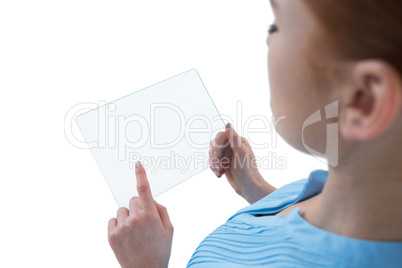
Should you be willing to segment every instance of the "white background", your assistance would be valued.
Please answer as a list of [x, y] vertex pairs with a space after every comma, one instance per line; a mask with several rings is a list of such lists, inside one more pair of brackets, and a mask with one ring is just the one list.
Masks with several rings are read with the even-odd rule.
[[[268, 26], [273, 20], [268, 0], [241, 1], [235, 0], [191, 0], [105, 1], [101, 0], [39, 1], [15, 1], [0, 1], [0, 112], [1, 120], [0, 143], [1, 160], [0, 169], [0, 203], [1, 207], [0, 236], [0, 267], [119, 267], [107, 240], [107, 221], [116, 214], [118, 207], [89, 151], [73, 147], [64, 136], [64, 119], [70, 108], [81, 102], [111, 101], [195, 67], [221, 114], [236, 118], [238, 101], [242, 102], [243, 123], [249, 116], [258, 114], [270, 118], [266, 38]], [[225, 178], [217, 179], [212, 172], [206, 170], [155, 199], [167, 207], [175, 229], [170, 267], [184, 267], [201, 240], [238, 210], [248, 204], [233, 192]], [[260, 171], [266, 180], [277, 187], [308, 176], [309, 172], [318, 168], [326, 169], [325, 164], [316, 159], [298, 152], [288, 146], [279, 138], [277, 146], [254, 151], [257, 156], [262, 157], [273, 151], [286, 159], [286, 169], [265, 168]], [[272, 142], [272, 133], [249, 136], [255, 143]], [[235, 122], [234, 128], [239, 131], [242, 126]]]

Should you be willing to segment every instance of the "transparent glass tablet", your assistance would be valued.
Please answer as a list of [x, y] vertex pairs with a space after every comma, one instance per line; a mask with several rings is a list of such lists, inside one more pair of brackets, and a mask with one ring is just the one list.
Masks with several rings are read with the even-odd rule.
[[98, 107], [76, 117], [77, 124], [119, 206], [128, 206], [130, 198], [136, 195], [135, 163], [139, 160], [145, 168], [152, 192], [154, 197], [193, 176], [209, 167], [208, 160], [209, 143], [218, 132], [224, 130], [224, 123], [195, 68], [185, 72], [107, 104]]

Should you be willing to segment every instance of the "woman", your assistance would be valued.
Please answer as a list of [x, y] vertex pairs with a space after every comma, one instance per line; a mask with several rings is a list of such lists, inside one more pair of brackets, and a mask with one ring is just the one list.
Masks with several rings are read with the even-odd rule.
[[[267, 42], [269, 49], [268, 61], [272, 112], [277, 116], [287, 116], [277, 127], [278, 133], [295, 148], [308, 153], [304, 145], [304, 139], [314, 144], [313, 148], [325, 148], [327, 143], [338, 145], [325, 153], [329, 164], [329, 171], [313, 171], [307, 179], [300, 180], [276, 189], [264, 180], [252, 163], [254, 155], [248, 142], [237, 134], [230, 125], [211, 142], [210, 158], [211, 168], [219, 178], [224, 174], [237, 193], [244, 197], [251, 205], [239, 211], [207, 237], [196, 250], [188, 264], [190, 267], [401, 267], [402, 263], [402, 76], [402, 2], [395, 0], [372, 1], [368, 0], [270, 0], [277, 22], [270, 27]], [[130, 203], [130, 209], [121, 208], [109, 224], [109, 242], [122, 267], [168, 267], [173, 231], [166, 209], [153, 200], [143, 167], [138, 163], [136, 170], [139, 197], [134, 197]], [[336, 116], [334, 122], [338, 124], [336, 139], [327, 134], [331, 132], [324, 119], [311, 125], [309, 131], [303, 134], [304, 122], [319, 109], [325, 110], [327, 118]], [[227, 138], [231, 147], [220, 148]], [[245, 159], [249, 165], [237, 165]]]

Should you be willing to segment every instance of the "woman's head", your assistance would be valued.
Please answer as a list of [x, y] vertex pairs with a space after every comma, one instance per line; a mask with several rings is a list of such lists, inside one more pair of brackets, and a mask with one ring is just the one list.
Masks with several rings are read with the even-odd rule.
[[329, 0], [324, 1], [318, 0], [303, 0], [304, 3], [320, 25], [321, 29], [321, 35], [326, 41], [328, 46], [330, 46], [338, 60], [354, 60], [381, 59], [386, 61], [392, 65], [402, 76], [402, 52], [401, 54], [402, 40], [401, 30], [402, 24], [402, 2], [398, 0], [384, 0], [380, 1], [366, 0]]
[[[338, 121], [340, 133], [339, 142], [340, 155], [347, 155], [359, 144], [375, 140], [387, 132], [395, 132], [393, 136], [387, 136], [388, 140], [397, 138], [398, 131], [402, 131], [401, 113], [402, 97], [402, 38], [400, 31], [402, 24], [402, 2], [395, 0], [374, 1], [359, 0], [270, 0], [275, 14], [275, 26], [271, 27], [267, 42], [269, 47], [268, 64], [271, 93], [271, 107], [275, 116], [286, 116], [286, 120], [281, 120], [277, 126], [278, 133], [292, 145], [302, 151], [306, 151], [306, 145], [319, 152], [326, 153], [331, 157], [331, 152], [326, 152], [328, 135], [325, 108], [334, 107], [334, 103], [338, 103], [339, 111], [327, 111], [327, 113], [339, 113]], [[313, 124], [305, 121], [319, 110], [322, 120]]]

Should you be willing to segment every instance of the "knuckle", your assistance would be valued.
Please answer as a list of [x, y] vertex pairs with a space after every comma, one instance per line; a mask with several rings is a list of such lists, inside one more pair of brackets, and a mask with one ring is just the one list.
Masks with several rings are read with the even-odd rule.
[[120, 207], [117, 212], [118, 214], [123, 213], [127, 211], [127, 208], [123, 207]]
[[121, 207], [116, 211], [119, 212], [123, 212], [124, 208], [125, 207]]
[[112, 231], [108, 236], [109, 243], [112, 244], [116, 243], [117, 239], [118, 241], [119, 235], [117, 231]]
[[134, 203], [138, 201], [136, 200], [140, 197], [137, 196], [135, 196], [131, 198], [130, 201], [132, 203]]
[[167, 213], [167, 208], [162, 205], [161, 204], [160, 209], [162, 212]]
[[128, 221], [126, 221], [120, 225], [118, 229], [119, 229], [119, 233], [123, 234], [123, 236], [129, 231], [130, 227]]
[[149, 186], [146, 184], [140, 184], [138, 185], [137, 186], [137, 191], [140, 193], [144, 193], [148, 191], [149, 191]]
[[117, 218], [112, 218], [108, 221], [108, 225], [109, 225], [113, 224], [116, 219]]
[[130, 217], [128, 220], [128, 225], [131, 227], [135, 227], [137, 226], [139, 222], [137, 217]]

